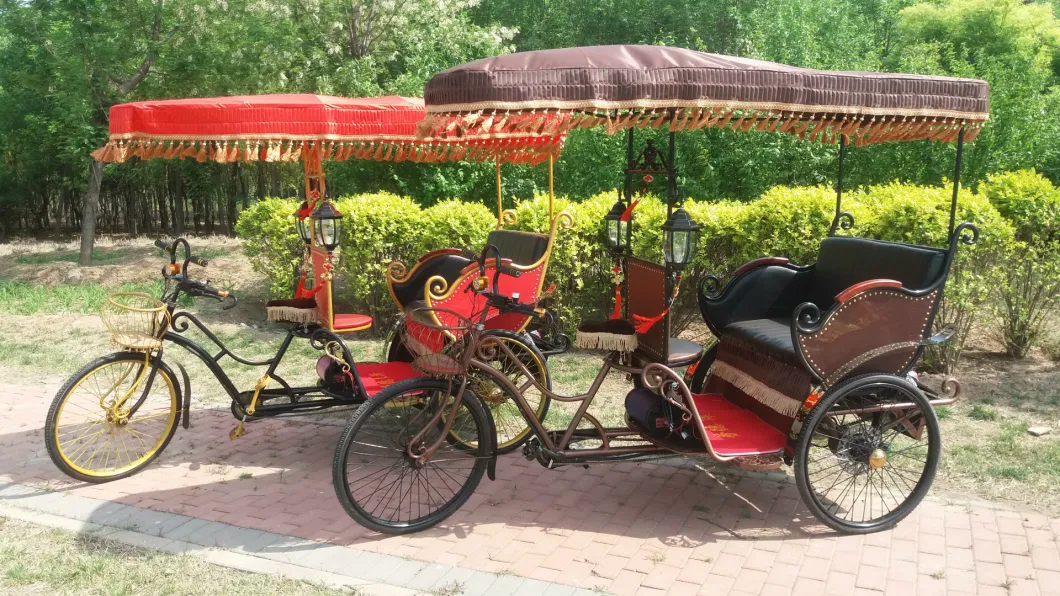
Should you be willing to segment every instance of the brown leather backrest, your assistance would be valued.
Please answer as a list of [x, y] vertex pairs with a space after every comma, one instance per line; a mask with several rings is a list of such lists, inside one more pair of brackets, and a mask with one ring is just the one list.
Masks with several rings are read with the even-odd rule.
[[[654, 318], [666, 309], [666, 271], [664, 267], [655, 263], [627, 256], [626, 263], [626, 280], [629, 320], [635, 324], [634, 314], [648, 318]], [[668, 358], [668, 346], [670, 334], [670, 320], [668, 315], [652, 326], [645, 334], [637, 333], [638, 352], [651, 360], [666, 363]]]

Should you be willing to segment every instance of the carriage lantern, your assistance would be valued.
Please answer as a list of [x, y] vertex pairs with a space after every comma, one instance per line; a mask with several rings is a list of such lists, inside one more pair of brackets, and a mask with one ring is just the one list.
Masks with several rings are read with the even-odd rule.
[[615, 203], [611, 209], [604, 217], [606, 239], [611, 249], [619, 253], [623, 252], [626, 246], [628, 222], [621, 219], [626, 209], [624, 204], [620, 200]]
[[312, 215], [314, 222], [316, 234], [320, 242], [329, 253], [334, 251], [339, 245], [342, 232], [341, 214], [333, 205], [330, 201], [325, 200], [313, 211]]
[[311, 212], [307, 201], [303, 201], [299, 208], [295, 214], [298, 233], [303, 242], [308, 245], [311, 241], [311, 224], [309, 220]]
[[665, 261], [669, 267], [679, 272], [686, 268], [691, 262], [696, 253], [699, 231], [701, 226], [695, 223], [682, 206], [675, 210], [663, 225], [663, 249]]

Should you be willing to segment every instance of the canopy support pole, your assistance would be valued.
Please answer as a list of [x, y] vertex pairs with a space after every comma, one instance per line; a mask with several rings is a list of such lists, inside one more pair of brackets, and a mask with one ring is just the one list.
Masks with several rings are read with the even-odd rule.
[[962, 163], [962, 157], [966, 127], [962, 125], [958, 134], [957, 141], [955, 165], [952, 196], [949, 223], [949, 229], [948, 240], [952, 243], [955, 225], [956, 213], [960, 183], [960, 178]]
[[829, 230], [829, 237], [834, 236], [836, 231], [839, 227], [844, 214], [842, 210], [842, 199], [845, 157], [847, 150], [847, 136], [841, 134], [839, 142], [838, 169], [836, 191], [836, 205], [835, 214]]
[[[627, 164], [626, 168], [624, 193], [625, 203], [627, 207], [632, 203], [632, 175], [631, 171], [635, 166], [634, 159], [634, 129], [631, 127], [627, 129]], [[632, 216], [626, 228], [626, 233], [627, 237], [625, 247], [626, 254], [631, 254], [632, 226]]]
[[[304, 168], [305, 190], [305, 198], [310, 209], [311, 214], [319, 202], [326, 198], [326, 183], [321, 161], [321, 148], [304, 141], [302, 153]], [[310, 225], [311, 243], [315, 241], [315, 225]]]
[[496, 228], [501, 230], [502, 226], [503, 217], [502, 184], [500, 162], [498, 157], [495, 163], [497, 200], [497, 221]]
[[[675, 166], [676, 149], [675, 144], [675, 133], [670, 125], [670, 131], [668, 137], [668, 153], [666, 162], [667, 178], [667, 217], [672, 216], [673, 209], [678, 200], [677, 178], [677, 170]], [[676, 116], [676, 110], [673, 108], [669, 108], [669, 122], [672, 124]]]
[[552, 221], [554, 208], [553, 209], [554, 197], [554, 155], [550, 154], [549, 156], [548, 179], [549, 217], [548, 221], [550, 226]]

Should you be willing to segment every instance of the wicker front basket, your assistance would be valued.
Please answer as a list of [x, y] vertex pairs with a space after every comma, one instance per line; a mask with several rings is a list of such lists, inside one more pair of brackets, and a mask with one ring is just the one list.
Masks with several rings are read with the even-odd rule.
[[169, 323], [169, 315], [166, 305], [159, 300], [145, 293], [113, 293], [102, 306], [100, 310], [101, 319], [112, 335], [112, 340], [118, 345], [127, 349], [145, 351], [159, 349], [162, 344], [161, 337]]

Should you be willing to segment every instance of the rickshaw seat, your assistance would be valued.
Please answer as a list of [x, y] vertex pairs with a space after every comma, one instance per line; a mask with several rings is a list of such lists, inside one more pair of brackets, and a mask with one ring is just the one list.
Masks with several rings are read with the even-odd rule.
[[672, 368], [687, 367], [697, 360], [702, 350], [700, 345], [690, 341], [670, 336], [670, 318], [666, 305], [666, 271], [664, 267], [655, 263], [632, 257], [626, 257], [626, 278], [629, 313], [650, 318], [663, 313], [662, 319], [656, 322], [646, 331], [637, 333], [637, 354], [641, 357], [653, 362], [663, 363]]
[[366, 330], [372, 326], [373, 322], [371, 316], [360, 314], [335, 314], [333, 307], [333, 286], [332, 281], [323, 275], [327, 258], [327, 253], [319, 247], [313, 246], [311, 250], [311, 257], [314, 275], [314, 288], [321, 287], [322, 291], [316, 295], [316, 306], [318, 323], [334, 333], [348, 333]]
[[545, 255], [548, 249], [548, 235], [519, 231], [499, 229], [490, 232], [487, 239], [487, 245], [497, 246], [503, 259], [511, 259], [513, 264], [521, 266], [530, 266], [541, 260]]
[[774, 357], [791, 363], [795, 362], [796, 355], [791, 332], [791, 320], [776, 318], [767, 319], [757, 319], [733, 323], [723, 328], [723, 336], [737, 339], [760, 348]]

